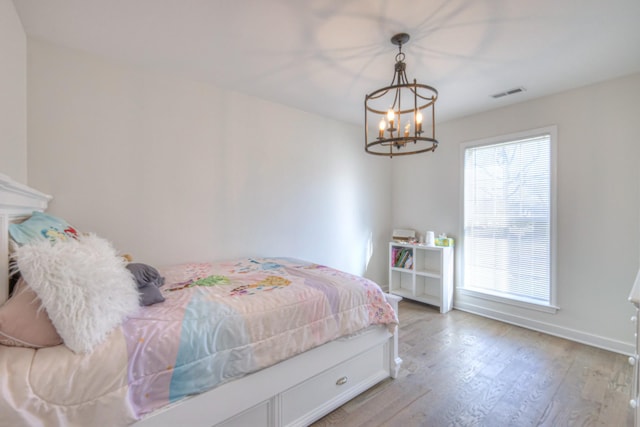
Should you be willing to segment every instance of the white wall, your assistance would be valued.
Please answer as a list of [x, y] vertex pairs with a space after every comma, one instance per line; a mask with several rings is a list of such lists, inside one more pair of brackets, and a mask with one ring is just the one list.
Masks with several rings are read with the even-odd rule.
[[27, 43], [25, 34], [13, 3], [11, 0], [0, 0], [0, 162], [0, 172], [5, 174], [22, 183], [26, 184], [27, 180], [27, 103], [26, 80], [27, 58]]
[[29, 145], [29, 185], [55, 197], [50, 209], [85, 231], [93, 231], [113, 241], [118, 250], [131, 253], [136, 261], [159, 265], [177, 262], [219, 259], [240, 256], [294, 256], [368, 276], [382, 284], [386, 282], [386, 246], [390, 221], [390, 163], [363, 153], [361, 128], [179, 77], [142, 70], [29, 39], [28, 83]]
[[[558, 262], [557, 281], [559, 313], [548, 314], [486, 301], [457, 293], [455, 300], [456, 307], [618, 351], [631, 352], [633, 329], [629, 319], [633, 312], [627, 298], [638, 268], [640, 256], [640, 166], [640, 74], [607, 82], [441, 124], [438, 129], [439, 149], [432, 155], [412, 158], [402, 164], [393, 162], [393, 226], [409, 226], [421, 230], [431, 229], [458, 237], [460, 225], [460, 192], [459, 143], [556, 124], [558, 127]], [[459, 245], [455, 255], [461, 255]]]

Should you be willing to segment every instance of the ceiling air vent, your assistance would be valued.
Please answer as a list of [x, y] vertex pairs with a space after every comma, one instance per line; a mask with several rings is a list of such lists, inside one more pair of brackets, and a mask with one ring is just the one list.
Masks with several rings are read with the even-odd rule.
[[491, 95], [492, 98], [496, 99], [509, 95], [511, 95], [525, 91], [525, 87], [518, 87], [509, 90]]

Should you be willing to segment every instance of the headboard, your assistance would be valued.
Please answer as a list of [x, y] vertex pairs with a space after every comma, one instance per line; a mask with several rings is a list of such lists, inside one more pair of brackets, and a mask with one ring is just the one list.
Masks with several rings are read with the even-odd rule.
[[52, 197], [13, 180], [4, 174], [0, 174], [0, 305], [8, 298], [9, 288], [9, 233], [8, 228], [10, 223], [29, 216], [34, 211], [45, 211]]

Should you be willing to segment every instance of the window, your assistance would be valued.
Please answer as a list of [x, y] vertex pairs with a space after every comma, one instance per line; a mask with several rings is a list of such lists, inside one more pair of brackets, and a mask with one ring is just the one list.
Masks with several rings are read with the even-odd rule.
[[554, 215], [555, 203], [555, 127], [462, 145], [463, 181], [462, 288], [480, 296], [532, 306], [554, 307], [555, 303], [554, 280], [555, 260]]

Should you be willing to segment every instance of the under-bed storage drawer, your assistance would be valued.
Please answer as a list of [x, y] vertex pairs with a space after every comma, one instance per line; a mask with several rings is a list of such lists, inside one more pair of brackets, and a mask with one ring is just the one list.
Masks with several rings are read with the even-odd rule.
[[269, 421], [272, 417], [271, 416], [270, 409], [271, 401], [266, 401], [237, 415], [220, 424], [217, 424], [216, 427], [248, 427], [246, 426], [257, 427], [264, 426], [266, 427], [270, 425]]
[[383, 379], [389, 376], [387, 349], [386, 345], [379, 345], [316, 376], [282, 393], [281, 398], [281, 418], [283, 426], [298, 425], [306, 425], [329, 412], [327, 408], [339, 401], [338, 405], [346, 402]]
[[255, 427], [262, 426], [268, 426], [271, 415], [270, 409], [271, 401], [266, 401], [231, 418], [220, 424], [216, 424], [216, 427], [244, 427], [251, 426]]

